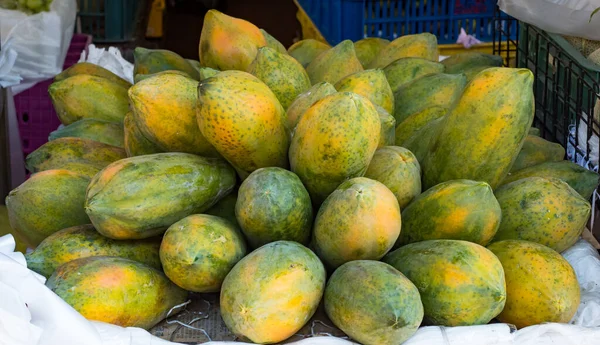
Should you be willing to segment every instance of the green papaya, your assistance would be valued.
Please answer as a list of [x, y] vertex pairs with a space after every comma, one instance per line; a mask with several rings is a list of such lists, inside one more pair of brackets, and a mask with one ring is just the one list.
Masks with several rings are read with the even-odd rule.
[[353, 92], [363, 96], [370, 100], [373, 104], [381, 107], [391, 114], [394, 112], [394, 96], [385, 75], [381, 69], [376, 69], [374, 70], [366, 70], [352, 74], [342, 79], [335, 84], [335, 88], [340, 92]]
[[444, 66], [440, 63], [421, 58], [411, 57], [398, 59], [383, 68], [384, 72], [392, 90], [395, 91], [402, 86], [426, 75], [444, 73]]
[[217, 70], [209, 67], [203, 67], [199, 69], [200, 81], [201, 81], [216, 75], [216, 74], [220, 72], [220, 71]]
[[380, 138], [378, 144], [378, 148], [386, 146], [390, 146], [394, 145], [395, 141], [395, 128], [396, 122], [395, 118], [386, 111], [386, 110], [379, 106], [375, 105], [380, 119], [381, 125]]
[[408, 117], [402, 122], [397, 125], [395, 129], [395, 144], [398, 146], [403, 146], [405, 142], [414, 137], [418, 137], [419, 140], [423, 134], [422, 131], [426, 131], [428, 124], [435, 120], [445, 116], [448, 111], [448, 108], [440, 106], [433, 106], [424, 109], [421, 111], [413, 114]]
[[128, 88], [132, 85], [130, 82], [122, 78], [110, 71], [98, 65], [92, 63], [86, 62], [79, 62], [64, 70], [62, 72], [55, 76], [54, 81], [60, 81], [66, 79], [75, 75], [90, 75], [104, 78], [122, 86], [123, 87]]
[[94, 140], [95, 141], [118, 147], [124, 147], [124, 134], [123, 125], [116, 123], [93, 119], [89, 118], [80, 120], [62, 128], [60, 128], [50, 133], [48, 140], [51, 141], [59, 138], [68, 137], [75, 137]]
[[[438, 112], [436, 116], [432, 114], [432, 117], [440, 116], [428, 122], [406, 140], [401, 143], [396, 139], [396, 146], [400, 146], [406, 148], [412, 152], [421, 165], [429, 151], [431, 143], [432, 143], [438, 132], [444, 124], [447, 111], [445, 108], [438, 108], [438, 110], [432, 110], [432, 112]], [[431, 108], [437, 108], [436, 106]], [[423, 110], [427, 112], [427, 109]]]
[[530, 135], [541, 136], [541, 132], [540, 129], [533, 127], [532, 126], [529, 130], [528, 134]]
[[128, 157], [144, 155], [163, 152], [160, 148], [146, 137], [139, 128], [131, 112], [130, 112], [125, 116], [124, 123], [124, 146]]
[[386, 39], [375, 37], [368, 37], [355, 42], [354, 41], [354, 46], [356, 53], [357, 57], [361, 63], [365, 69], [379, 54], [382, 49], [390, 43], [390, 41]]
[[157, 73], [145, 74], [136, 74], [134, 77], [134, 83], [136, 84], [144, 80], [155, 77], [156, 76], [167, 74], [173, 74], [182, 76], [188, 78], [193, 79], [190, 75], [184, 72], [176, 70], [164, 70], [166, 71], [155, 72]]
[[383, 68], [387, 66], [391, 63], [401, 58], [412, 57], [421, 58], [437, 62], [439, 59], [439, 54], [436, 36], [430, 33], [422, 33], [418, 34], [406, 35], [397, 38], [384, 47], [377, 56], [371, 63], [368, 68]]
[[168, 50], [156, 49], [157, 50], [142, 48], [144, 47], [136, 47], [134, 51], [134, 68], [133, 75], [144, 74], [152, 74], [169, 70], [177, 70], [185, 73], [195, 80], [199, 80], [199, 75], [197, 70], [185, 59], [176, 53]]
[[503, 58], [498, 55], [494, 55], [477, 52], [465, 52], [463, 53], [455, 54], [443, 60], [441, 63], [445, 68], [445, 73], [452, 74], [464, 73], [467, 70], [478, 67], [488, 68], [493, 67], [501, 67], [503, 63]]
[[286, 49], [284, 45], [271, 35], [265, 30], [264, 29], [260, 29], [260, 30], [264, 37], [269, 48], [273, 49], [279, 53], [283, 54], [288, 55], [287, 49]]
[[288, 48], [288, 54], [293, 57], [299, 62], [306, 68], [317, 56], [331, 48], [328, 44], [312, 39], [305, 39], [297, 42]]
[[345, 77], [363, 70], [362, 66], [356, 55], [352, 41], [345, 40], [334, 47], [323, 52], [314, 58], [310, 64], [305, 68], [313, 85], [325, 81], [334, 84]]
[[558, 162], [563, 160], [566, 152], [562, 145], [548, 141], [538, 136], [532, 135], [528, 135], [525, 140], [521, 149], [516, 159], [511, 168], [510, 172], [515, 172], [528, 167], [547, 162]]

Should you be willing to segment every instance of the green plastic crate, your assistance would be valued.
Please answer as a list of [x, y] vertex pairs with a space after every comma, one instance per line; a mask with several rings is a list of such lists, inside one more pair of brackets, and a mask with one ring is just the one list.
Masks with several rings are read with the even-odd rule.
[[138, 19], [139, 1], [135, 0], [79, 0], [79, 10], [78, 15], [80, 20], [82, 33], [92, 35], [94, 42], [103, 43], [113, 43], [130, 41], [133, 37]]

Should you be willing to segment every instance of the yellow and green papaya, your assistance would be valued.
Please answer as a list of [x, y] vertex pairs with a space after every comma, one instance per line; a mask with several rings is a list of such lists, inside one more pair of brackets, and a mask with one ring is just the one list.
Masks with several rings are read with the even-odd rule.
[[436, 62], [439, 60], [439, 53], [437, 43], [437, 39], [435, 35], [428, 33], [421, 33], [419, 34], [407, 35], [399, 37], [391, 42], [383, 48], [369, 66], [369, 68], [383, 68], [387, 66], [391, 63], [401, 58], [412, 57], [422, 58], [428, 60]]
[[199, 45], [199, 54], [201, 66], [213, 68], [221, 71], [230, 70], [238, 70], [245, 71], [256, 56], [259, 47], [266, 46], [268, 42], [262, 32], [253, 24], [245, 20], [229, 16], [211, 8], [205, 15]]
[[84, 118], [91, 118], [113, 122], [122, 123], [123, 119], [129, 108], [127, 93], [128, 88], [104, 78], [96, 76], [80, 74], [53, 83], [49, 86], [48, 91], [58, 117], [62, 124], [68, 125]]
[[172, 308], [186, 301], [188, 293], [168, 280], [163, 273], [156, 269], [141, 263], [120, 257], [98, 256], [73, 260], [59, 267], [46, 283], [46, 286], [87, 319], [109, 323], [124, 327], [136, 327], [149, 329], [167, 317]]
[[27, 267], [48, 278], [61, 265], [80, 258], [98, 256], [112, 256], [121, 257], [140, 262], [157, 269], [161, 269], [159, 250], [161, 239], [157, 237], [143, 240], [129, 241], [118, 241], [107, 238], [98, 233], [91, 224], [67, 228], [54, 233], [42, 241], [33, 252], [26, 254]]
[[402, 86], [424, 76], [431, 74], [438, 74], [444, 72], [444, 66], [440, 63], [421, 58], [411, 57], [397, 59], [383, 68], [384, 72], [392, 90], [395, 91]]
[[264, 82], [274, 93], [284, 109], [287, 109], [298, 95], [308, 90], [311, 86], [311, 82], [305, 70], [299, 62], [289, 55], [281, 53], [269, 47], [262, 47], [258, 49], [256, 57], [249, 67], [248, 72]]
[[134, 83], [136, 84], [144, 80], [160, 75], [169, 74], [173, 74], [181, 76], [188, 78], [193, 79], [190, 75], [184, 72], [176, 70], [164, 70], [166, 71], [161, 71], [156, 73], [148, 74], [136, 74], [134, 78]]
[[185, 59], [190, 65], [200, 73], [200, 71], [202, 67], [199, 61], [198, 60], [190, 59]]
[[47, 237], [59, 230], [78, 225], [89, 224], [90, 221], [84, 210], [85, 192], [90, 180], [87, 176], [66, 170], [48, 170], [33, 175], [26, 181], [18, 187], [10, 192], [5, 201], [11, 228], [31, 246], [35, 247]]
[[278, 343], [290, 337], [303, 327], [314, 314], [323, 295], [326, 279], [326, 271], [319, 259], [312, 251], [298, 243], [290, 241], [278, 241], [267, 244], [251, 253], [238, 262], [224, 280], [220, 296], [220, 312], [224, 322], [230, 331], [243, 341], [264, 344]]
[[364, 70], [356, 55], [352, 41], [346, 39], [334, 47], [323, 52], [314, 58], [306, 68], [308, 74], [313, 85], [325, 81], [335, 85], [340, 80], [347, 76]]
[[93, 140], [99, 142], [118, 147], [124, 147], [124, 134], [123, 125], [116, 123], [88, 118], [80, 120], [62, 128], [60, 128], [50, 133], [48, 140], [50, 141], [65, 137], [75, 137]]
[[162, 240], [160, 247], [160, 260], [166, 276], [177, 285], [189, 291], [198, 292], [216, 292], [220, 290], [223, 281], [234, 265], [246, 255], [246, 247], [245, 240], [239, 229], [228, 221], [215, 216], [202, 214], [195, 214], [184, 218], [168, 228]]
[[395, 133], [396, 121], [394, 117], [384, 109], [376, 104], [375, 106], [379, 116], [381, 125], [380, 138], [378, 144], [378, 148], [386, 146], [390, 146], [394, 145], [395, 141]]
[[555, 250], [560, 253], [575, 244], [585, 227], [591, 212], [591, 204], [580, 195], [565, 182], [554, 178], [528, 177], [499, 187], [496, 191], [496, 196], [502, 209], [502, 221], [493, 241], [498, 241], [510, 239], [524, 240], [542, 244]]
[[482, 72], [470, 82], [452, 110], [448, 114], [429, 148], [428, 154], [421, 163], [423, 174], [423, 184], [426, 189], [442, 182], [457, 179], [466, 179], [487, 182], [494, 190], [508, 173], [526, 137], [534, 117], [533, 78], [532, 72], [526, 69], [502, 68], [491, 68]]
[[305, 39], [297, 42], [288, 48], [288, 54], [293, 57], [299, 62], [306, 68], [316, 57], [325, 51], [331, 49], [330, 45], [314, 39]]
[[421, 78], [415, 80], [397, 89], [394, 93], [394, 98], [395, 110], [393, 114], [396, 119], [398, 125], [412, 115], [420, 112], [429, 107], [437, 106], [449, 108], [459, 99], [467, 83], [464, 75], [459, 74], [457, 75], [438, 73], [438, 74], [427, 75]]
[[209, 67], [203, 67], [199, 69], [200, 81], [211, 77], [216, 75], [216, 74], [220, 72], [220, 71], [217, 70]]
[[503, 64], [503, 58], [498, 55], [487, 54], [478, 52], [465, 52], [463, 53], [455, 54], [443, 60], [441, 63], [445, 68], [445, 73], [454, 74], [464, 73], [472, 68], [481, 67], [487, 68], [494, 67], [501, 67]]
[[271, 48], [278, 52], [279, 53], [283, 54], [288, 55], [287, 49], [286, 49], [284, 45], [271, 35], [265, 30], [264, 29], [260, 29], [260, 30], [264, 37], [266, 41], [267, 47]]
[[504, 271], [500, 260], [489, 250], [477, 244], [465, 241], [453, 240], [430, 240], [406, 245], [389, 254], [382, 260], [397, 269], [416, 285], [419, 290], [424, 309], [424, 319], [432, 325], [455, 327], [459, 326], [482, 325], [488, 323], [502, 312], [507, 298], [507, 292]]
[[197, 122], [202, 133], [221, 155], [233, 165], [242, 179], [246, 178], [251, 172], [263, 167], [279, 166], [284, 168], [288, 166], [287, 158], [289, 143], [289, 138], [285, 125], [285, 112], [275, 95], [267, 86], [257, 78], [248, 73], [239, 71], [225, 71], [200, 83], [198, 90]]
[[301, 118], [295, 130], [290, 147], [289, 154], [291, 170], [298, 175], [308, 190], [314, 204], [318, 205], [345, 180], [355, 177], [363, 176], [366, 171], [379, 142], [381, 124], [377, 111], [370, 101], [364, 97], [357, 94], [346, 92], [338, 92], [322, 99], [307, 110]]
[[365, 69], [373, 61], [377, 57], [382, 49], [390, 43], [390, 41], [386, 39], [375, 37], [368, 37], [355, 42], [354, 41], [354, 46], [356, 53], [357, 57]]
[[181, 71], [188, 75], [195, 80], [199, 80], [199, 75], [197, 69], [193, 66], [185, 59], [176, 53], [168, 50], [158, 49], [154, 50], [141, 47], [136, 47], [134, 51], [134, 68], [133, 75], [136, 76], [140, 74], [146, 75], [171, 70]]
[[394, 96], [385, 75], [381, 69], [375, 69], [371, 70], [366, 70], [352, 74], [342, 79], [334, 85], [338, 92], [353, 92], [363, 96], [370, 100], [375, 105], [381, 106], [384, 109], [390, 114], [394, 113]]
[[333, 85], [327, 82], [322, 82], [314, 85], [309, 89], [303, 93], [299, 94], [287, 109], [286, 113], [287, 121], [287, 128], [291, 131], [293, 131], [301, 117], [306, 111], [309, 108], [315, 103], [326, 96], [337, 92]]
[[429, 123], [444, 116], [448, 112], [448, 108], [440, 106], [432, 106], [426, 108], [421, 111], [411, 115], [405, 119], [402, 123], [398, 124], [395, 129], [395, 143], [397, 146], [401, 146], [412, 138], [417, 136], [420, 137], [423, 135], [422, 131], [428, 131], [427, 127]]
[[54, 77], [54, 81], [60, 81], [68, 78], [75, 75], [90, 75], [104, 78], [109, 80], [126, 88], [130, 88], [131, 84], [130, 82], [122, 78], [110, 71], [98, 65], [92, 63], [86, 62], [79, 62], [63, 71]]
[[130, 112], [125, 116], [124, 123], [124, 147], [128, 157], [130, 157], [164, 152], [160, 148], [146, 137], [139, 128], [131, 112]]
[[208, 158], [182, 153], [160, 153], [156, 154], [128, 158], [115, 162], [105, 168], [92, 179], [87, 190], [85, 201], [85, 210], [98, 232], [107, 237], [115, 239], [135, 239], [146, 238], [161, 234], [174, 223], [187, 216], [205, 211], [230, 192], [235, 184], [235, 172], [224, 160], [216, 158]]
[[525, 140], [521, 149], [511, 168], [510, 172], [515, 172], [520, 170], [526, 168], [547, 162], [558, 162], [563, 160], [566, 152], [562, 145], [548, 141], [538, 136], [532, 135], [528, 135]]
[[207, 157], [218, 157], [218, 152], [201, 133], [196, 120], [196, 108], [198, 100], [197, 86], [199, 82], [186, 77], [174, 74], [162, 74], [135, 84], [129, 91], [132, 111], [135, 122], [146, 138], [156, 144], [163, 152], [180, 152], [196, 154]]

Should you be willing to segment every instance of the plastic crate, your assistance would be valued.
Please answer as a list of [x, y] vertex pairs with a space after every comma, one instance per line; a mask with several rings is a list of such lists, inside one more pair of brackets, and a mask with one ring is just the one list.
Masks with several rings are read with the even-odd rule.
[[[37, 83], [35, 86], [20, 93], [14, 97], [17, 118], [19, 127], [19, 131], [23, 152], [25, 156], [33, 151], [48, 141], [48, 135], [58, 127], [60, 123], [48, 94], [48, 87], [54, 81], [51, 79]], [[91, 36], [82, 34], [75, 34], [72, 39], [65, 59], [64, 68], [67, 68], [78, 62], [82, 51], [86, 50], [91, 41]]]
[[94, 42], [105, 43], [113, 43], [130, 41], [133, 37], [138, 17], [138, 4], [142, 1], [134, 0], [79, 0], [78, 15], [81, 27], [81, 32], [92, 35]]
[[[299, 17], [308, 17], [317, 30], [329, 44], [336, 44], [346, 39], [355, 41], [367, 37], [380, 37], [392, 39], [405, 35], [426, 32], [436, 35], [440, 44], [448, 44], [455, 43], [462, 27], [468, 33], [485, 42], [491, 42], [494, 34], [493, 25], [497, 0], [342, 0], [294, 0], [300, 9]], [[303, 32], [311, 29], [305, 29], [303, 24]]]

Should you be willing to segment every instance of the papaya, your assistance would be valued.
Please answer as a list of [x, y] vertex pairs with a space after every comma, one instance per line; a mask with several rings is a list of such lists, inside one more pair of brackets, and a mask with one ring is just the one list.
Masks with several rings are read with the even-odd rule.
[[394, 91], [403, 86], [417, 79], [430, 74], [438, 74], [444, 72], [444, 66], [440, 63], [421, 58], [411, 57], [397, 59], [383, 68], [384, 72], [392, 90]]
[[66, 79], [75, 75], [90, 75], [104, 78], [109, 80], [126, 88], [130, 88], [131, 84], [130, 82], [120, 77], [107, 69], [95, 64], [87, 62], [79, 62], [64, 70], [62, 72], [55, 76], [54, 81], [60, 81]]
[[382, 49], [390, 43], [390, 41], [386, 39], [375, 37], [368, 37], [355, 42], [354, 41], [354, 46], [356, 53], [357, 57], [361, 63], [365, 69], [379, 54]]
[[529, 130], [528, 135], [542, 136], [541, 135], [540, 129], [533, 127], [532, 126]]
[[287, 109], [286, 115], [287, 119], [287, 128], [291, 131], [293, 131], [304, 112], [315, 103], [326, 96], [337, 92], [333, 85], [327, 82], [322, 82], [314, 85], [306, 91], [298, 95], [296, 98]]
[[510, 239], [524, 240], [542, 244], [555, 250], [561, 252], [575, 244], [585, 227], [591, 212], [590, 203], [580, 195], [565, 182], [554, 178], [528, 177], [502, 186], [496, 190], [496, 196], [502, 210], [502, 220], [494, 241], [498, 241]]
[[316, 57], [325, 51], [329, 50], [331, 46], [327, 44], [317, 40], [313, 39], [305, 39], [297, 42], [288, 48], [288, 54], [293, 57], [306, 68]]
[[48, 139], [50, 141], [66, 137], [75, 137], [93, 140], [99, 142], [110, 145], [120, 147], [124, 147], [124, 133], [123, 126], [120, 124], [99, 120], [89, 118], [80, 120], [69, 125], [51, 132]]
[[155, 154], [128, 158], [112, 163], [96, 175], [91, 181], [87, 190], [85, 202], [85, 210], [98, 232], [107, 237], [115, 239], [137, 239], [146, 238], [161, 234], [170, 226], [177, 221], [192, 214], [201, 213], [213, 205], [232, 190], [235, 184], [235, 174], [233, 169], [225, 162], [217, 158], [208, 158], [182, 153], [159, 153]]
[[198, 101], [198, 95], [197, 90], [198, 84], [195, 80], [175, 74], [162, 74], [138, 83], [129, 89], [129, 96], [131, 103], [132, 112], [135, 122], [143, 134], [147, 138], [163, 151], [168, 152], [180, 152], [196, 154], [208, 157], [218, 157], [218, 152], [201, 133], [196, 120], [196, 105]]
[[271, 35], [265, 30], [264, 29], [260, 29], [260, 30], [264, 37], [266, 41], [267, 47], [273, 49], [279, 53], [283, 54], [288, 55], [287, 49], [286, 49], [284, 45]]
[[211, 8], [205, 15], [199, 43], [199, 54], [201, 66], [213, 68], [221, 71], [230, 70], [238, 70], [245, 71], [256, 56], [259, 47], [266, 46], [268, 43], [263, 34], [256, 26], [249, 22], [242, 19], [232, 17]]
[[62, 229], [79, 225], [88, 224], [90, 221], [84, 210], [85, 193], [90, 177], [66, 170], [48, 170], [33, 175], [21, 185], [9, 193], [5, 201], [11, 228], [31, 246], [35, 247], [48, 236]]
[[199, 72], [201, 81], [209, 78], [214, 76], [221, 71], [208, 67], [202, 67]]
[[289, 145], [289, 137], [285, 127], [285, 112], [276, 97], [266, 84], [250, 74], [239, 71], [225, 71], [200, 83], [198, 90], [197, 122], [202, 133], [221, 155], [233, 165], [242, 179], [246, 178], [251, 172], [263, 167], [277, 166], [284, 168], [288, 166], [287, 154]]
[[420, 137], [423, 135], [422, 131], [428, 131], [428, 126], [431, 122], [444, 116], [448, 112], [448, 108], [440, 106], [431, 106], [409, 116], [395, 127], [395, 144], [402, 147], [404, 143], [414, 137]]
[[301, 118], [292, 137], [289, 153], [291, 170], [298, 175], [308, 190], [314, 204], [318, 205], [345, 180], [355, 177], [363, 176], [366, 171], [379, 142], [381, 123], [375, 107], [364, 97], [353, 93], [341, 92], [327, 96], [308, 109]]
[[411, 151], [415, 156], [421, 165], [429, 151], [430, 146], [437, 133], [444, 124], [445, 114], [440, 117], [432, 120], [426, 124], [409, 138], [400, 144], [397, 140], [395, 145], [403, 147]]
[[404, 274], [419, 290], [424, 309], [424, 320], [433, 325], [442, 326], [463, 326], [487, 324], [503, 310], [507, 296], [506, 284], [502, 264], [491, 251], [477, 244], [465, 241], [453, 240], [430, 240], [406, 245], [388, 254], [383, 260]]
[[129, 106], [126, 87], [101, 77], [81, 74], [82, 75], [76, 75], [60, 81], [54, 82], [49, 86], [48, 91], [58, 117], [62, 124], [68, 125], [84, 118], [91, 118], [113, 122], [122, 123], [124, 117], [128, 110]]
[[195, 69], [200, 73], [200, 71], [202, 67], [199, 61], [198, 60], [190, 59], [184, 59]]
[[501, 67], [503, 64], [503, 58], [498, 55], [487, 54], [478, 52], [463, 52], [465, 53], [454, 54], [443, 60], [441, 63], [445, 68], [445, 73], [454, 74], [465, 73], [467, 70], [478, 67], [488, 68], [493, 67]]
[[142, 133], [134, 119], [133, 115], [130, 111], [125, 117], [124, 122], [124, 144], [127, 155], [129, 157], [144, 155], [163, 152], [158, 146], [151, 141]]
[[188, 74], [184, 72], [176, 70], [164, 70], [166, 71], [161, 71], [156, 73], [148, 74], [139, 74], [135, 75], [134, 79], [134, 83], [136, 84], [144, 80], [155, 77], [156, 76], [167, 74], [173, 74], [181, 76], [192, 79], [192, 77]]
[[220, 311], [224, 322], [230, 331], [243, 341], [264, 344], [277, 343], [290, 337], [303, 327], [315, 312], [323, 295], [326, 278], [326, 272], [318, 257], [307, 248], [295, 242], [287, 241], [277, 241], [265, 245], [251, 253], [238, 262], [224, 280], [220, 296]]
[[593, 171], [589, 170], [569, 161], [562, 161], [558, 162], [549, 162], [543, 163], [514, 172], [508, 174], [501, 184], [504, 185], [519, 180], [530, 177], [557, 178], [569, 184], [569, 186], [579, 193], [584, 199], [589, 200], [600, 182], [600, 175]]
[[384, 109], [390, 114], [394, 112], [394, 96], [385, 75], [381, 69], [374, 69], [355, 73], [342, 79], [335, 84], [335, 88], [340, 92], [353, 92], [363, 96], [370, 100], [375, 105], [381, 106]]
[[54, 233], [43, 240], [33, 252], [26, 254], [27, 267], [32, 270], [48, 278], [61, 265], [80, 258], [98, 256], [117, 256], [140, 262], [157, 269], [161, 269], [159, 250], [161, 239], [155, 238], [133, 241], [118, 241], [106, 238], [98, 233], [91, 224], [67, 228]]
[[364, 260], [359, 260], [346, 263], [338, 268], [332, 275], [327, 284], [324, 296], [324, 305], [326, 313], [333, 323], [353, 339], [365, 345], [389, 345], [400, 344], [412, 336], [418, 329], [422, 321], [424, 313], [423, 306], [418, 290], [414, 284], [393, 267], [383, 262]]
[[396, 146], [388, 146], [377, 149], [373, 157], [365, 174], [365, 177], [381, 182], [395, 195], [401, 210], [411, 203], [411, 201], [421, 193], [421, 179], [420, 166], [415, 156], [408, 150], [404, 148]]
[[199, 80], [199, 75], [197, 69], [193, 66], [185, 59], [178, 54], [169, 50], [157, 49], [148, 49], [141, 47], [136, 47], [134, 50], [134, 68], [133, 75], [135, 76], [139, 74], [153, 74], [169, 70], [174, 70], [183, 72], [195, 80]]
[[403, 86], [398, 89], [394, 92], [394, 98], [395, 110], [393, 114], [396, 119], [397, 124], [401, 124], [406, 119], [410, 116], [433, 106], [439, 106], [449, 108], [459, 99], [466, 85], [466, 79], [464, 75], [455, 75], [439, 73], [425, 76]]
[[138, 262], [119, 257], [98, 256], [77, 259], [60, 266], [48, 280], [46, 286], [87, 319], [114, 324], [123, 327], [136, 327], [149, 329], [165, 318], [172, 308], [186, 301], [187, 297], [187, 292], [168, 280], [162, 272]]
[[219, 292], [222, 283], [226, 276], [236, 263], [246, 255], [246, 247], [245, 240], [238, 228], [227, 220], [215, 216], [199, 214], [186, 217], [175, 223], [167, 229], [160, 246], [160, 259], [166, 276], [177, 285], [189, 291], [198, 292]]
[[300, 63], [290, 56], [279, 52], [269, 47], [262, 47], [258, 49], [256, 57], [249, 67], [248, 72], [264, 82], [273, 92], [285, 110], [286, 110], [298, 95], [308, 90], [311, 86], [310, 80], [305, 70]]
[[549, 322], [567, 323], [573, 318], [580, 304], [580, 288], [574, 271], [568, 261], [555, 251], [540, 244], [521, 240], [506, 240], [490, 244], [488, 247], [502, 263], [506, 279], [507, 296], [506, 305], [497, 318], [502, 322], [513, 324], [518, 328]]
[[385, 185], [377, 181], [363, 177], [357, 177], [344, 182], [331, 194], [327, 198], [320, 207], [315, 220], [312, 244], [316, 253], [329, 268], [336, 268], [347, 262], [355, 260], [379, 260], [391, 249], [400, 234], [401, 226], [401, 212], [396, 197]]
[[375, 105], [380, 119], [381, 128], [380, 132], [380, 136], [378, 144], [378, 148], [394, 145], [395, 141], [395, 129], [396, 121], [394, 117], [384, 109], [377, 105]]
[[437, 39], [435, 35], [428, 33], [422, 33], [418, 34], [406, 35], [397, 38], [381, 49], [379, 53], [369, 66], [369, 68], [383, 68], [387, 66], [391, 63], [401, 58], [412, 57], [421, 58], [436, 62], [439, 60], [439, 53], [437, 43]]
[[491, 67], [489, 66], [476, 66], [474, 67], [465, 69], [460, 73], [466, 76], [467, 82], [469, 82], [476, 76], [481, 72]]
[[445, 181], [457, 179], [466, 179], [487, 182], [494, 190], [509, 171], [526, 137], [534, 117], [533, 74], [529, 69], [501, 68], [490, 68], [480, 73], [469, 83], [453, 109], [449, 112], [430, 146], [427, 154], [421, 163], [423, 174], [422, 182], [426, 189]]
[[557, 143], [553, 143], [535, 135], [527, 135], [522, 147], [510, 171], [511, 172], [515, 172], [528, 167], [547, 162], [558, 162], [563, 160], [566, 152], [563, 146]]
[[204, 212], [204, 214], [216, 216], [224, 219], [230, 222], [240, 228], [236, 218], [235, 211], [235, 207], [237, 202], [238, 194], [238, 190], [234, 189], [233, 191], [224, 197], [214, 205], [210, 208]]
[[267, 243], [283, 240], [294, 241], [303, 244], [308, 244], [310, 237], [313, 220], [313, 211], [310, 196], [298, 176], [287, 170], [275, 167], [257, 169], [245, 180], [240, 187], [235, 208], [236, 218], [251, 247], [257, 248]]
[[65, 169], [84, 174], [91, 177], [97, 172], [111, 163], [126, 157], [125, 149], [88, 139], [72, 137], [66, 137], [50, 141], [38, 148], [27, 156], [25, 164], [28, 171], [35, 173], [46, 170], [57, 169]]
[[484, 246], [490, 242], [498, 230], [502, 217], [501, 208], [491, 188], [487, 183], [467, 180], [453, 180], [436, 185], [415, 198], [402, 212], [403, 226], [402, 232], [397, 242], [397, 246], [428, 240], [444, 239], [469, 241]]
[[312, 60], [306, 67], [307, 72], [313, 85], [325, 81], [334, 84], [345, 77], [364, 70], [356, 55], [352, 41], [348, 40], [344, 40], [336, 46], [321, 53]]

